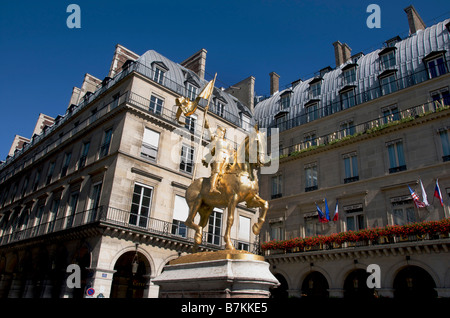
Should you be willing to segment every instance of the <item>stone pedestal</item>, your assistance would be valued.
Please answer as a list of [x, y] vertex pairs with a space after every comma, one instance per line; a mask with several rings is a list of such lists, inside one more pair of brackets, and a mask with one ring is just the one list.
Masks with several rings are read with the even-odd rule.
[[269, 264], [265, 262], [263, 257], [243, 251], [235, 251], [226, 250], [222, 251], [197, 253], [178, 258], [165, 267], [163, 273], [151, 281], [155, 284], [160, 286], [160, 298], [268, 298], [270, 295], [270, 289], [279, 285], [278, 281], [269, 270]]

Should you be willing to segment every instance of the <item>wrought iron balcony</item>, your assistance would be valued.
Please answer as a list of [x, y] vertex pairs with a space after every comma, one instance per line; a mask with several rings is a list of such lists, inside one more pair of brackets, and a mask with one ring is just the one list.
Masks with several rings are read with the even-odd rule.
[[[18, 217], [17, 220], [27, 220], [25, 221], [18, 221], [11, 224], [2, 224], [0, 231], [0, 246], [21, 242], [47, 236], [67, 233], [76, 229], [80, 230], [94, 226], [105, 227], [105, 226], [159, 237], [184, 243], [188, 245], [194, 245], [194, 230], [185, 226], [183, 222], [170, 222], [150, 217], [133, 214], [131, 212], [111, 207], [101, 206], [97, 208], [78, 212], [71, 215], [59, 216], [53, 219], [49, 216], [47, 221], [43, 221], [43, 218]], [[205, 232], [203, 236], [203, 246], [213, 250], [218, 250], [223, 248], [223, 241], [220, 235]], [[253, 253], [259, 253], [259, 242], [257, 237], [255, 243], [233, 240], [234, 246], [238, 249], [245, 249]]]

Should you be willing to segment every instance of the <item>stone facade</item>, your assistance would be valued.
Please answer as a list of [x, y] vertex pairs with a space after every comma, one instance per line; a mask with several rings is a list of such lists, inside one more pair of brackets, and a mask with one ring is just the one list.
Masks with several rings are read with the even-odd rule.
[[[265, 229], [261, 235], [261, 242], [265, 242], [310, 237], [326, 236], [337, 233], [446, 219], [450, 217], [449, 202], [450, 189], [449, 138], [450, 101], [448, 92], [450, 80], [448, 54], [442, 65], [444, 71], [438, 76], [430, 73], [425, 80], [402, 86], [400, 74], [395, 78], [399, 86], [387, 93], [383, 89], [381, 80], [386, 73], [364, 73], [362, 68], [375, 70], [386, 52], [394, 50], [397, 56], [417, 38], [426, 47], [425, 41], [418, 32], [407, 39], [396, 38], [396, 49], [386, 49], [367, 54], [369, 60], [357, 55], [344, 62], [341, 52], [337, 52], [335, 69], [280, 92], [255, 106], [255, 119], [263, 127], [280, 129], [278, 139], [280, 150], [279, 170], [274, 175], [260, 175], [261, 197], [271, 201]], [[450, 297], [450, 241], [447, 234], [439, 235], [420, 237], [390, 238], [384, 241], [348, 242], [341, 244], [286, 248], [265, 251], [266, 259], [272, 265], [271, 270], [282, 284], [276, 296], [373, 297], [375, 291], [366, 286], [368, 264], [378, 264], [381, 272], [381, 287], [376, 289], [377, 296], [400, 297], [417, 292], [423, 296]], [[408, 186], [416, 192], [421, 200], [427, 194], [429, 205], [425, 207], [416, 207], [413, 201]], [[325, 214], [325, 199], [331, 220], [326, 223], [319, 222], [317, 205]], [[427, 71], [427, 58], [423, 58], [416, 66], [416, 74]], [[443, 196], [444, 206], [433, 196], [437, 180]], [[449, 21], [445, 20], [436, 36], [448, 36]], [[381, 81], [373, 87], [362, 85], [369, 77]], [[322, 91], [314, 96], [312, 85], [322, 81]], [[352, 103], [348, 105], [345, 93], [351, 91], [354, 95]], [[349, 80], [345, 72], [353, 68], [356, 76]], [[435, 49], [448, 52], [448, 42]], [[380, 94], [373, 98], [366, 98], [376, 90], [380, 90]], [[338, 205], [338, 219], [333, 221], [336, 204]], [[290, 95], [290, 104], [283, 103], [283, 98]], [[401, 72], [398, 58], [397, 65], [390, 67]], [[436, 25], [421, 31], [428, 34]], [[338, 96], [328, 104], [329, 96]]]
[[[161, 273], [167, 262], [192, 251], [194, 233], [183, 225], [187, 206], [179, 206], [180, 198], [184, 201], [184, 191], [192, 181], [194, 159], [189, 149], [198, 149], [204, 106], [200, 106], [196, 113], [197, 117], [186, 127], [177, 123], [175, 99], [187, 93], [186, 83], [177, 81], [175, 74], [189, 75], [190, 84], [198, 84], [197, 95], [203, 83], [194, 73], [154, 52], [138, 57], [121, 46], [117, 46], [109, 75], [102, 81], [87, 74], [81, 89], [75, 91], [65, 115], [55, 117], [55, 122], [5, 161], [0, 168], [1, 207], [0, 214], [0, 297], [85, 297], [87, 288], [94, 288], [93, 297], [159, 297], [159, 288], [152, 283], [152, 279]], [[239, 117], [232, 117], [231, 112], [237, 113], [237, 98], [216, 90], [208, 117], [211, 127], [218, 125], [227, 128], [227, 136], [233, 144], [242, 141], [247, 132], [239, 126]], [[232, 233], [237, 248], [253, 250], [256, 238], [250, 234], [250, 226], [258, 217], [254, 210], [242, 206], [238, 208]], [[223, 244], [221, 235], [226, 221], [226, 211], [216, 210], [207, 229], [200, 250], [209, 251], [221, 249]], [[81, 288], [69, 288], [66, 280], [71, 277], [67, 269], [70, 264], [80, 265]], [[195, 177], [209, 176], [209, 169], [199, 164]], [[203, 140], [201, 157], [206, 155], [209, 138], [207, 134]], [[216, 109], [219, 97], [225, 107]], [[132, 57], [128, 62], [123, 60], [124, 56]], [[149, 56], [156, 58], [155, 63], [149, 60]]]

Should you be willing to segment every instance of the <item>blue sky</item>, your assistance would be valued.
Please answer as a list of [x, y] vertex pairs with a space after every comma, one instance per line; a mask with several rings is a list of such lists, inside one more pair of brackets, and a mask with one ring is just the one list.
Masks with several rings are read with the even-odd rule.
[[[2, 63], [0, 74], [0, 160], [5, 159], [15, 134], [30, 138], [40, 112], [54, 117], [65, 113], [73, 86], [80, 87], [85, 73], [89, 73], [101, 79], [107, 75], [116, 44], [120, 44], [139, 54], [151, 49], [155, 50], [176, 62], [180, 62], [202, 48], [207, 49], [206, 78], [210, 79], [214, 73], [218, 73], [217, 86], [228, 87], [251, 75], [256, 78], [256, 94], [269, 95], [269, 73], [275, 70], [280, 76], [280, 87], [300, 78], [306, 79], [322, 68], [328, 66], [335, 67], [334, 52], [332, 43], [337, 40], [348, 44], [354, 53], [371, 51], [381, 47], [384, 41], [398, 35], [405, 38], [408, 34], [408, 23], [404, 9], [412, 3], [428, 26], [450, 17], [450, 2], [433, 0], [423, 1], [339, 1], [255, 0], [199, 1], [141, 0], [113, 1], [99, 0], [10, 1], [0, 0], [0, 56]], [[372, 3], [379, 4], [381, 11], [381, 29], [371, 29], [366, 26], [367, 6]], [[81, 7], [81, 29], [69, 29], [65, 23], [69, 15], [66, 11], [68, 5], [74, 3]]]

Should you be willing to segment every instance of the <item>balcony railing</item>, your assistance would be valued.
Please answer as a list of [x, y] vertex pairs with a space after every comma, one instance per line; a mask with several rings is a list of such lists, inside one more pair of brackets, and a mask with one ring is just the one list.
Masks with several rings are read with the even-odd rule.
[[438, 221], [428, 221], [413, 223], [402, 225], [389, 225], [384, 227], [372, 228], [356, 231], [339, 232], [324, 236], [316, 236], [283, 240], [275, 240], [262, 243], [262, 249], [266, 255], [274, 254], [297, 253], [326, 250], [341, 250], [350, 248], [383, 247], [391, 248], [393, 244], [409, 242], [428, 241], [435, 241], [429, 244], [435, 244], [436, 240], [450, 240], [450, 219], [443, 219]]
[[[129, 74], [134, 71], [147, 77], [152, 80], [154, 79], [154, 70], [143, 64], [138, 62], [133, 62], [113, 78], [98, 85], [95, 92], [88, 94], [81, 100], [79, 104], [68, 108], [64, 116], [58, 116], [56, 121], [52, 126], [45, 128], [41, 134], [33, 136], [29, 143], [25, 143], [22, 149], [17, 149], [12, 156], [8, 156], [5, 161], [0, 162], [0, 170], [15, 161], [15, 159], [45, 138], [61, 125], [82, 109], [96, 100], [102, 94], [119, 81]], [[63, 136], [44, 148], [40, 153], [44, 154], [60, 144], [66, 139], [81, 130], [87, 125], [101, 117], [122, 103], [125, 97], [127, 99], [127, 93], [123, 93], [119, 98], [115, 99], [105, 106], [104, 106], [82, 123], [69, 131], [71, 133], [66, 132]], [[213, 104], [209, 107], [209, 112], [214, 113], [231, 123], [242, 128], [242, 122], [239, 116], [237, 116], [225, 110], [216, 108]], [[163, 80], [160, 84], [176, 93], [186, 97], [191, 94], [184, 85], [182, 85], [167, 78], [163, 78]], [[170, 110], [170, 120], [175, 122], [175, 114]], [[201, 99], [200, 106], [205, 107], [207, 101]], [[148, 111], [149, 102], [144, 105]], [[5, 176], [0, 176], [1, 180]], [[21, 165], [27, 165], [26, 162]], [[36, 159], [34, 154], [33, 159]]]
[[[79, 212], [71, 215], [60, 216], [52, 220], [44, 222], [39, 219], [30, 219], [24, 224], [3, 225], [0, 230], [0, 246], [35, 238], [41, 236], [62, 232], [96, 223], [105, 225], [114, 226], [132, 231], [143, 232], [163, 237], [177, 241], [181, 241], [190, 245], [194, 245], [194, 230], [185, 226], [183, 222], [173, 223], [150, 217], [134, 214], [130, 212], [112, 207], [101, 206], [97, 208]], [[224, 244], [221, 236], [205, 232], [203, 236], [202, 245], [212, 249], [222, 249]], [[250, 243], [233, 239], [233, 243], [236, 248], [248, 250], [253, 253], [259, 253], [259, 237], [255, 237], [255, 242]]]
[[[282, 121], [275, 121], [272, 113], [265, 118], [259, 119], [259, 126], [266, 128], [279, 128], [280, 131], [284, 131], [320, 118], [326, 117], [340, 111], [347, 109], [349, 105], [353, 107], [358, 105], [383, 96], [388, 95], [388, 93], [383, 93], [383, 87], [378, 78], [378, 74], [375, 73], [366, 78], [359, 79], [358, 82], [362, 83], [365, 81], [369, 81], [373, 83], [371, 87], [364, 91], [359, 93], [355, 92], [352, 103], [346, 103], [341, 99], [341, 95], [336, 93], [336, 97], [325, 105], [314, 110], [314, 117], [309, 113], [307, 107], [298, 104], [289, 106], [291, 109], [304, 108], [299, 115]], [[424, 67], [413, 73], [398, 78], [388, 83], [395, 87], [395, 91], [390, 91], [389, 94], [407, 88], [434, 78], [429, 75], [428, 69]], [[338, 76], [336, 86], [340, 88], [344, 87], [343, 77]], [[446, 71], [450, 69], [450, 61], [446, 61], [445, 66]], [[406, 64], [397, 65], [398, 70], [406, 67]], [[281, 110], [279, 101], [277, 103], [278, 107], [277, 109]], [[359, 84], [355, 81], [355, 86], [364, 86]], [[445, 74], [439, 75], [444, 76]]]
[[419, 105], [365, 122], [353, 125], [352, 130], [353, 134], [349, 135], [347, 128], [343, 129], [318, 137], [296, 144], [280, 149], [280, 157], [282, 158], [290, 156], [294, 156], [304, 151], [331, 144], [367, 133], [372, 133], [385, 128], [413, 120], [432, 113], [436, 113], [450, 108], [444, 99], [429, 102]]

